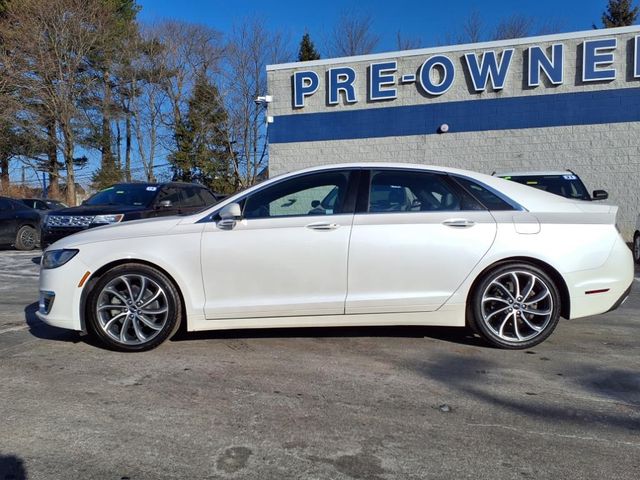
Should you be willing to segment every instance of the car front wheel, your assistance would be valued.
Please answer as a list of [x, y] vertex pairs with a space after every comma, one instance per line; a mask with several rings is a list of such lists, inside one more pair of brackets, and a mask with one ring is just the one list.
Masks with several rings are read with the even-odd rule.
[[87, 298], [87, 321], [90, 332], [110, 348], [122, 351], [145, 351], [156, 347], [173, 336], [179, 328], [182, 312], [179, 294], [173, 283], [164, 273], [150, 266], [135, 264], [126, 264], [115, 267], [102, 276], [93, 286]]
[[558, 323], [561, 309], [559, 292], [553, 280], [542, 270], [532, 265], [524, 263], [508, 263], [493, 269], [483, 276], [472, 293], [470, 315], [469, 321], [472, 327], [494, 346], [510, 349], [524, 349], [533, 347], [549, 337]]

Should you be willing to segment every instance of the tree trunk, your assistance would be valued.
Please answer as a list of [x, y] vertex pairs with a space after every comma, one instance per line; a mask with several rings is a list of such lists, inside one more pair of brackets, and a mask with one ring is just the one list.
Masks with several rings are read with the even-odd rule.
[[72, 126], [68, 125], [63, 127], [64, 143], [64, 158], [67, 175], [66, 176], [66, 203], [70, 206], [76, 206], [76, 200], [75, 176], [74, 171], [74, 140], [73, 135], [70, 130]]
[[102, 119], [101, 150], [101, 167], [103, 172], [115, 172], [115, 162], [112, 151], [111, 144], [112, 139], [111, 122], [111, 107], [112, 99], [110, 81], [110, 73], [107, 71], [104, 72], [104, 96], [102, 108]]
[[0, 158], [0, 190], [4, 195], [8, 195], [8, 190], [10, 186], [9, 167], [9, 160], [10, 160], [8, 155], [3, 154]]
[[56, 121], [52, 118], [47, 119], [47, 128], [48, 144], [47, 142], [46, 152], [48, 160], [48, 174], [49, 180], [48, 197], [58, 199], [60, 194], [59, 185], [59, 172], [57, 154]]
[[125, 119], [125, 177], [127, 182], [131, 182], [131, 155], [132, 141], [131, 118], [128, 112]]

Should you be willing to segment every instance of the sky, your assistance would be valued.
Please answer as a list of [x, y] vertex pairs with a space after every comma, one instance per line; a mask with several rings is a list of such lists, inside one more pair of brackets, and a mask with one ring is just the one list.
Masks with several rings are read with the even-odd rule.
[[[600, 24], [600, 19], [608, 0], [450, 0], [444, 3], [431, 0], [380, 0], [358, 1], [354, 0], [311, 2], [284, 0], [137, 0], [141, 8], [138, 18], [142, 23], [151, 23], [166, 19], [172, 19], [205, 24], [218, 30], [224, 34], [231, 31], [233, 25], [245, 19], [262, 18], [270, 30], [283, 32], [289, 43], [292, 61], [295, 57], [302, 34], [308, 32], [323, 58], [328, 57], [324, 52], [330, 32], [341, 14], [352, 12], [356, 14], [363, 13], [371, 16], [374, 31], [380, 38], [376, 52], [397, 51], [397, 35], [399, 31], [403, 38], [418, 41], [417, 47], [444, 45], [460, 31], [460, 26], [471, 12], [478, 11], [485, 26], [485, 34], [489, 35], [500, 20], [515, 14], [525, 15], [535, 20], [534, 33], [544, 25], [552, 25], [559, 32], [590, 30], [593, 24]], [[83, 184], [87, 184], [99, 160], [97, 151], [82, 151], [77, 154], [86, 154], [90, 160], [89, 166], [77, 173]], [[11, 177], [18, 179], [22, 170], [16, 161]], [[30, 170], [26, 177], [30, 184], [39, 183]], [[134, 167], [139, 166], [137, 158], [133, 158]], [[163, 163], [165, 158], [158, 158], [156, 163]]]
[[422, 47], [446, 44], [447, 37], [457, 32], [462, 21], [474, 10], [479, 12], [489, 31], [502, 18], [515, 14], [522, 14], [536, 19], [538, 25], [549, 24], [558, 26], [561, 32], [590, 30], [593, 24], [599, 24], [602, 13], [606, 7], [607, 0], [454, 0], [443, 3], [430, 0], [400, 0], [340, 1], [304, 2], [288, 0], [234, 0], [137, 0], [142, 7], [139, 19], [151, 22], [167, 18], [203, 23], [224, 32], [229, 31], [234, 24], [245, 18], [262, 18], [271, 29], [283, 31], [288, 35], [295, 50], [302, 35], [308, 31], [322, 55], [323, 45], [338, 17], [344, 12], [362, 12], [372, 16], [374, 29], [380, 37], [379, 51], [395, 51], [397, 31], [401, 32], [403, 37], [419, 39]]

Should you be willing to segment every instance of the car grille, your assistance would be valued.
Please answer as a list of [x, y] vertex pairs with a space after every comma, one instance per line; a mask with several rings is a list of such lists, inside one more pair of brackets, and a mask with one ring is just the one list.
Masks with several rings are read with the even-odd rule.
[[93, 220], [94, 216], [71, 216], [53, 215], [49, 215], [47, 221], [47, 226], [52, 227], [88, 227]]

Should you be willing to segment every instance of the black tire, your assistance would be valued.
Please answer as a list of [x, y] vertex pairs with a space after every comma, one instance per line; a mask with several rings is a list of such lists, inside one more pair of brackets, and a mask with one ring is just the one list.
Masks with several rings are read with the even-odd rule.
[[634, 235], [632, 251], [633, 252], [633, 256], [635, 263], [640, 263], [640, 232], [636, 231]]
[[[155, 268], [146, 265], [131, 263], [117, 266], [108, 271], [92, 285], [86, 301], [86, 318], [89, 332], [103, 344], [113, 350], [129, 352], [139, 352], [153, 349], [172, 337], [180, 327], [182, 315], [182, 305], [179, 292], [173, 282], [162, 272]], [[128, 300], [131, 296], [129, 292], [133, 293], [133, 303]]]
[[18, 250], [28, 251], [33, 250], [37, 246], [38, 242], [38, 238], [36, 229], [29, 225], [22, 225], [18, 230], [16, 234], [15, 247]]
[[470, 306], [468, 320], [469, 325], [493, 346], [506, 349], [527, 349], [539, 344], [549, 337], [556, 327], [560, 318], [561, 302], [557, 285], [545, 271], [531, 264], [520, 262], [509, 262], [500, 265], [485, 273], [476, 284], [470, 296]]

